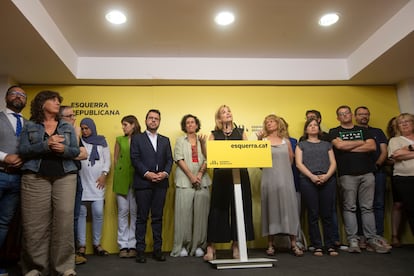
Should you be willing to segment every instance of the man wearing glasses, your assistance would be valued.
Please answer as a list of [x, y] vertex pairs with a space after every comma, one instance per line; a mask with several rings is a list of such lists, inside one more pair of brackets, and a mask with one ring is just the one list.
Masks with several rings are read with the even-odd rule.
[[[15, 85], [8, 88], [5, 98], [6, 104], [6, 109], [0, 112], [0, 200], [0, 247], [3, 246], [6, 239], [10, 223], [17, 209], [20, 198], [20, 181], [21, 177], [20, 168], [22, 164], [22, 160], [17, 152], [20, 133], [24, 124], [24, 120], [20, 112], [22, 111], [26, 104], [27, 96], [25, 92], [21, 87]], [[5, 269], [0, 267], [0, 276], [4, 276], [8, 275]]]
[[330, 129], [329, 133], [334, 149], [336, 160], [343, 205], [343, 213], [345, 228], [349, 245], [348, 252], [353, 253], [360, 253], [359, 238], [357, 233], [358, 225], [356, 213], [358, 204], [361, 210], [362, 226], [364, 235], [368, 242], [367, 250], [374, 251], [378, 253], [389, 253], [391, 249], [384, 239], [376, 234], [376, 230], [375, 219], [373, 209], [373, 204], [375, 189], [375, 178], [373, 172], [376, 170], [375, 163], [372, 158], [372, 154], [376, 149], [375, 140], [366, 128], [354, 125], [352, 119], [352, 113], [349, 106], [344, 105], [337, 108], [336, 113], [340, 126]]

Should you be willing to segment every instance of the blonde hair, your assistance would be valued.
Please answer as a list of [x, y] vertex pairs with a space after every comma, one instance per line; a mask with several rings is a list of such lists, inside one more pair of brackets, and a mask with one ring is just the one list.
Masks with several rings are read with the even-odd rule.
[[[414, 115], [409, 113], [400, 113], [402, 114], [398, 115], [395, 121], [396, 121], [396, 127], [397, 125], [396, 132], [396, 136], [400, 136], [402, 135], [400, 129], [399, 122], [403, 120], [408, 120], [412, 122], [414, 125]], [[414, 127], [413, 129], [413, 134], [414, 132]]]
[[270, 114], [264, 118], [263, 124], [263, 128], [264, 136], [265, 137], [269, 135], [268, 131], [266, 127], [266, 121], [270, 120], [274, 120], [277, 124], [277, 129], [276, 131], [278, 136], [282, 138], [288, 138], [287, 129], [286, 125], [283, 120], [279, 117], [273, 114]]
[[215, 114], [215, 129], [213, 130], [221, 130], [223, 129], [223, 125], [220, 118], [222, 110], [226, 108], [231, 112], [231, 110], [229, 106], [225, 105], [221, 105], [217, 110]]

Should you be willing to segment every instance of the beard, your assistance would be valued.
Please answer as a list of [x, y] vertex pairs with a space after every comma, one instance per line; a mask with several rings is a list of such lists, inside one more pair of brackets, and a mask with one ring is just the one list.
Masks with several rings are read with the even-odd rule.
[[13, 109], [19, 112], [26, 106], [26, 103], [21, 101], [22, 100], [16, 99], [9, 101], [6, 102], [7, 106], [9, 109]]

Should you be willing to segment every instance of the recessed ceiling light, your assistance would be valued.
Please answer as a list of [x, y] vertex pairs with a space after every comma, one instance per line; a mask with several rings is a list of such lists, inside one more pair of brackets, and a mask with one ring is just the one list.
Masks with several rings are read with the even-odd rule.
[[225, 12], [221, 12], [217, 14], [215, 18], [215, 22], [219, 25], [225, 26], [230, 24], [234, 22], [235, 18], [233, 13], [226, 11]]
[[127, 20], [125, 15], [121, 12], [117, 10], [113, 10], [113, 11], [108, 12], [105, 17], [107, 20], [108, 21], [113, 24], [117, 24], [117, 25], [125, 23], [126, 21]]
[[339, 15], [336, 13], [329, 13], [322, 16], [319, 21], [319, 25], [324, 26], [330, 26], [336, 23], [339, 19]]

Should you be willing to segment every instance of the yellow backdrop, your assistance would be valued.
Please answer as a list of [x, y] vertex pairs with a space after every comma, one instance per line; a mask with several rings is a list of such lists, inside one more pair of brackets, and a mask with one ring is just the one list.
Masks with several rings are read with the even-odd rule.
[[[161, 123], [159, 132], [169, 137], [173, 147], [177, 137], [183, 134], [180, 129], [180, 122], [183, 115], [190, 113], [198, 116], [202, 123], [200, 133], [208, 135], [214, 127], [214, 114], [217, 108], [223, 104], [230, 106], [236, 124], [244, 126], [250, 140], [256, 139], [255, 133], [261, 126], [265, 116], [272, 113], [283, 117], [289, 124], [289, 130], [292, 137], [299, 138], [302, 134], [306, 109], [318, 109], [322, 114], [322, 129], [327, 130], [338, 125], [335, 113], [336, 108], [340, 105], [349, 105], [352, 109], [361, 105], [369, 107], [371, 114], [371, 125], [384, 129], [389, 119], [399, 113], [395, 87], [388, 86], [228, 86], [25, 86], [29, 103], [37, 92], [46, 89], [58, 91], [64, 98], [63, 104], [72, 105], [77, 113], [77, 123], [85, 117], [91, 117], [96, 122], [98, 133], [105, 136], [110, 146], [112, 155], [116, 136], [123, 135], [120, 121], [123, 116], [131, 114], [137, 117], [143, 129], [145, 114], [151, 107], [161, 110]], [[110, 253], [118, 252], [117, 241], [117, 210], [115, 196], [112, 190], [112, 173], [110, 173], [106, 191], [105, 214], [102, 244]], [[261, 237], [260, 220], [260, 171], [256, 169], [249, 169], [252, 185], [254, 221], [256, 239], [247, 245], [252, 248], [266, 247], [266, 239]], [[174, 186], [172, 173], [164, 211], [163, 250], [170, 251], [173, 243], [174, 207]], [[385, 237], [389, 239], [391, 234], [390, 224], [391, 192], [388, 187]], [[413, 238], [405, 226], [403, 242], [412, 242]], [[147, 250], [152, 250], [152, 241], [149, 227], [147, 237]], [[88, 252], [91, 252], [90, 233], [88, 231]], [[29, 118], [30, 105], [22, 112]], [[228, 248], [228, 244], [223, 244], [221, 248]]]

